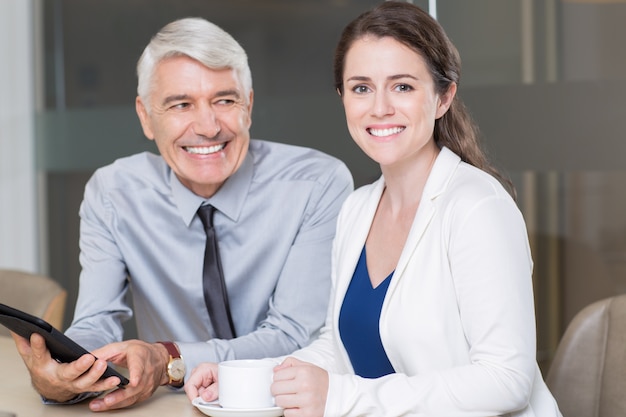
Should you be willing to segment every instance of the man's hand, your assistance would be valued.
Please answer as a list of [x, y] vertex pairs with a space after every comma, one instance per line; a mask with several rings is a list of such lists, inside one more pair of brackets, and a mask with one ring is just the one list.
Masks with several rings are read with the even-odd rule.
[[209, 402], [218, 398], [218, 386], [217, 382], [218, 370], [218, 365], [214, 363], [203, 363], [193, 370], [184, 387], [186, 393], [189, 399], [192, 401], [199, 396], [205, 401]]
[[129, 369], [129, 384], [122, 389], [118, 389], [107, 394], [103, 397], [92, 400], [89, 406], [92, 411], [104, 411], [123, 408], [148, 399], [160, 385], [166, 384], [169, 380], [166, 374], [166, 370], [169, 359], [169, 354], [164, 346], [158, 343], [152, 344], [137, 340], [131, 340], [122, 342], [113, 343], [93, 351], [94, 355], [105, 360]]
[[314, 365], [289, 357], [274, 369], [274, 381], [271, 388], [272, 394], [275, 398], [276, 405], [284, 408], [284, 417], [318, 417], [324, 415], [329, 384], [329, 376], [325, 370]]
[[35, 333], [31, 334], [30, 341], [14, 333], [11, 333], [17, 348], [30, 374], [33, 386], [42, 396], [49, 400], [59, 402], [69, 401], [80, 393], [105, 391], [115, 388], [120, 382], [119, 377], [111, 377], [100, 380], [107, 367], [107, 361], [100, 359], [96, 360], [92, 354], [85, 354], [75, 361], [70, 363], [59, 363], [52, 358], [43, 337]]

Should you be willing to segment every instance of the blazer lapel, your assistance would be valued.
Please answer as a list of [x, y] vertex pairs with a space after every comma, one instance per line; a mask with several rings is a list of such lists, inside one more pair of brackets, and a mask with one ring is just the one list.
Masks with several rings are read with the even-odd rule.
[[350, 223], [346, 229], [342, 244], [346, 251], [340, 251], [340, 255], [343, 259], [338, 264], [343, 268], [338, 272], [337, 279], [338, 277], [336, 296], [342, 300], [349, 285], [362, 250], [365, 243], [385, 185], [383, 176], [371, 185], [371, 189], [365, 197], [362, 205], [353, 207], [350, 216]]
[[392, 292], [403, 273], [409, 261], [419, 245], [420, 241], [428, 227], [436, 211], [435, 206], [431, 200], [422, 200], [418, 209], [412, 226], [406, 241], [394, 273], [392, 281], [390, 284], [389, 292]]
[[424, 189], [422, 198], [406, 241], [397, 265], [388, 291], [388, 295], [392, 293], [403, 275], [405, 269], [411, 258], [419, 246], [420, 242], [437, 211], [436, 198], [445, 192], [446, 188], [456, 169], [461, 161], [459, 157], [448, 149], [444, 147], [441, 151], [434, 164]]

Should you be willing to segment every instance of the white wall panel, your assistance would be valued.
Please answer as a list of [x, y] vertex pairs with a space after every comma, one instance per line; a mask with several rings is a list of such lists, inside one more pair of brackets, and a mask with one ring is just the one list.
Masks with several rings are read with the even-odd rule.
[[38, 249], [37, 228], [36, 178], [33, 116], [34, 110], [33, 75], [33, 26], [32, 17], [33, 3], [29, 0], [1, 0], [0, 5], [0, 267], [36, 271], [38, 267], [37, 255]]

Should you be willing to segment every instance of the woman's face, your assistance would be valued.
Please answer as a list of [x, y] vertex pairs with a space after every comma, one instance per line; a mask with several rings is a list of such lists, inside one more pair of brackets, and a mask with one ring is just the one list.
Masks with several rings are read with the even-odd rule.
[[447, 111], [456, 91], [454, 84], [443, 97], [435, 92], [435, 86], [427, 65], [421, 55], [391, 37], [380, 38], [368, 35], [354, 42], [346, 55], [343, 79], [344, 87], [343, 102], [349, 131], [353, 139], [362, 150], [382, 167], [393, 166], [422, 161], [432, 161], [433, 152], [437, 152], [433, 134], [435, 120], [441, 117]]

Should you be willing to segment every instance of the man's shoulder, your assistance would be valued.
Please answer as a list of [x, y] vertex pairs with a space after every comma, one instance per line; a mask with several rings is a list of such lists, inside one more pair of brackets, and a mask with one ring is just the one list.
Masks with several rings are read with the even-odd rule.
[[165, 183], [168, 177], [168, 166], [161, 156], [155, 154], [150, 152], [143, 152], [119, 158], [114, 161], [110, 164], [97, 169], [92, 178], [93, 181], [98, 181], [100, 185], [109, 188], [115, 188], [132, 186], [134, 184], [144, 186], [148, 183], [154, 184]]
[[269, 156], [275, 158], [301, 159], [303, 157], [318, 159], [321, 161], [332, 161], [342, 163], [339, 159], [320, 150], [300, 145], [290, 144], [257, 139], [252, 139], [250, 142], [250, 152], [255, 156]]
[[349, 173], [347, 166], [337, 158], [319, 150], [303, 146], [260, 140], [251, 140], [249, 152], [254, 162], [256, 174], [263, 177], [271, 176], [275, 179], [307, 179], [316, 180], [323, 176], [330, 175], [342, 177]]

